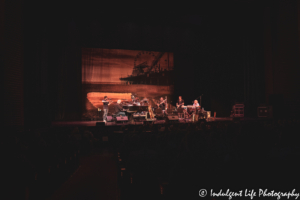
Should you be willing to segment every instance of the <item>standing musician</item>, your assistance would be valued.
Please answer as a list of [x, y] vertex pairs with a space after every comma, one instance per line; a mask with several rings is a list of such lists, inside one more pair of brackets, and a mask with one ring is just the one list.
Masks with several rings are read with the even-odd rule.
[[107, 96], [104, 96], [104, 100], [102, 100], [103, 104], [103, 112], [104, 110], [103, 117], [103, 121], [106, 122], [108, 111], [108, 105], [112, 102], [108, 101], [108, 100]]
[[182, 96], [179, 96], [179, 99], [178, 99], [176, 104], [177, 108], [181, 108], [184, 104], [184, 99], [183, 101]]
[[156, 105], [163, 110], [164, 112], [165, 110], [165, 105], [166, 107], [165, 100], [162, 98], [164, 97], [161, 97], [159, 103]]
[[115, 115], [120, 115], [125, 116], [125, 112], [123, 112], [123, 106], [121, 104], [121, 100], [119, 100], [118, 99], [117, 104], [114, 105], [115, 113]]

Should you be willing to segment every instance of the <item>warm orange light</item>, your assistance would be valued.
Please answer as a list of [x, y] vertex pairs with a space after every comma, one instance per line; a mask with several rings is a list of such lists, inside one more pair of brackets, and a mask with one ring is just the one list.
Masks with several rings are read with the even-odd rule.
[[87, 98], [95, 108], [97, 108], [101, 106], [103, 106], [102, 100], [104, 99], [104, 96], [107, 96], [108, 98], [109, 99], [113, 101], [113, 102], [117, 102], [119, 99], [123, 101], [130, 101], [132, 93], [107, 93], [93, 92], [89, 92], [91, 93], [87, 93]]

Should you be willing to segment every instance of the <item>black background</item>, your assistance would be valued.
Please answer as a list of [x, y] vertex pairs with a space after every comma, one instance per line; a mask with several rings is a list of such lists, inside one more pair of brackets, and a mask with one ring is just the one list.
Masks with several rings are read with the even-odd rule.
[[[207, 110], [217, 112], [217, 116], [228, 117], [232, 106], [236, 101], [245, 103], [246, 116], [256, 116], [256, 107], [262, 103], [266, 103], [265, 74], [265, 61], [266, 49], [265, 44], [266, 10], [270, 10], [271, 26], [276, 28], [278, 20], [276, 10], [280, 9], [280, 1], [208, 1], [199, 5], [171, 6], [152, 5], [148, 6], [106, 5], [92, 2], [47, 2], [25, 1], [23, 6], [24, 28], [24, 94], [25, 124], [30, 124], [37, 121], [47, 124], [54, 120], [81, 120], [81, 47], [155, 51], [174, 52], [175, 86], [175, 92], [172, 102], [174, 106], [179, 94], [184, 98], [186, 104], [192, 104], [193, 100], [203, 94], [202, 99], [202, 106]], [[297, 4], [290, 0], [287, 8], [294, 12], [293, 21], [293, 33], [297, 33], [297, 12], [292, 8]], [[276, 29], [270, 36], [277, 36], [280, 32]], [[290, 50], [297, 56], [298, 48]], [[298, 35], [294, 34], [294, 39], [298, 39]], [[272, 39], [273, 45], [278, 40]]]

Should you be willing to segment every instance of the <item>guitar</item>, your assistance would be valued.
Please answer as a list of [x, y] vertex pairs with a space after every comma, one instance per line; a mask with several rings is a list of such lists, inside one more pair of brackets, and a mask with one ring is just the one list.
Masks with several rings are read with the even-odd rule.
[[157, 106], [159, 106], [164, 103], [166, 104], [166, 99], [161, 102], [157, 103]]
[[177, 107], [178, 108], [184, 105], [184, 103], [180, 103], [182, 104], [178, 104], [176, 105]]

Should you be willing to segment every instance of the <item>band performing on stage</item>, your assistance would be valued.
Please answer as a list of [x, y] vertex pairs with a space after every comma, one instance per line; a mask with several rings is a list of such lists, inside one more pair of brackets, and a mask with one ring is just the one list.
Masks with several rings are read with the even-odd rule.
[[126, 99], [118, 99], [116, 103], [114, 103], [114, 113], [108, 113], [108, 106], [113, 102], [106, 95], [102, 101], [103, 103], [103, 121], [106, 122], [108, 115], [113, 117], [110, 119], [115, 119], [120, 116], [125, 117], [127, 116], [129, 121], [154, 121], [157, 119], [163, 119], [169, 116], [177, 116], [178, 114], [178, 119], [189, 119], [193, 121], [197, 121], [200, 119], [204, 119], [207, 117], [206, 113], [199, 103], [197, 99], [194, 100], [192, 105], [185, 105], [184, 101], [181, 96], [179, 96], [175, 106], [167, 103], [167, 96], [158, 98], [159, 100], [144, 98], [141, 101], [137, 96], [132, 95], [130, 100]]

